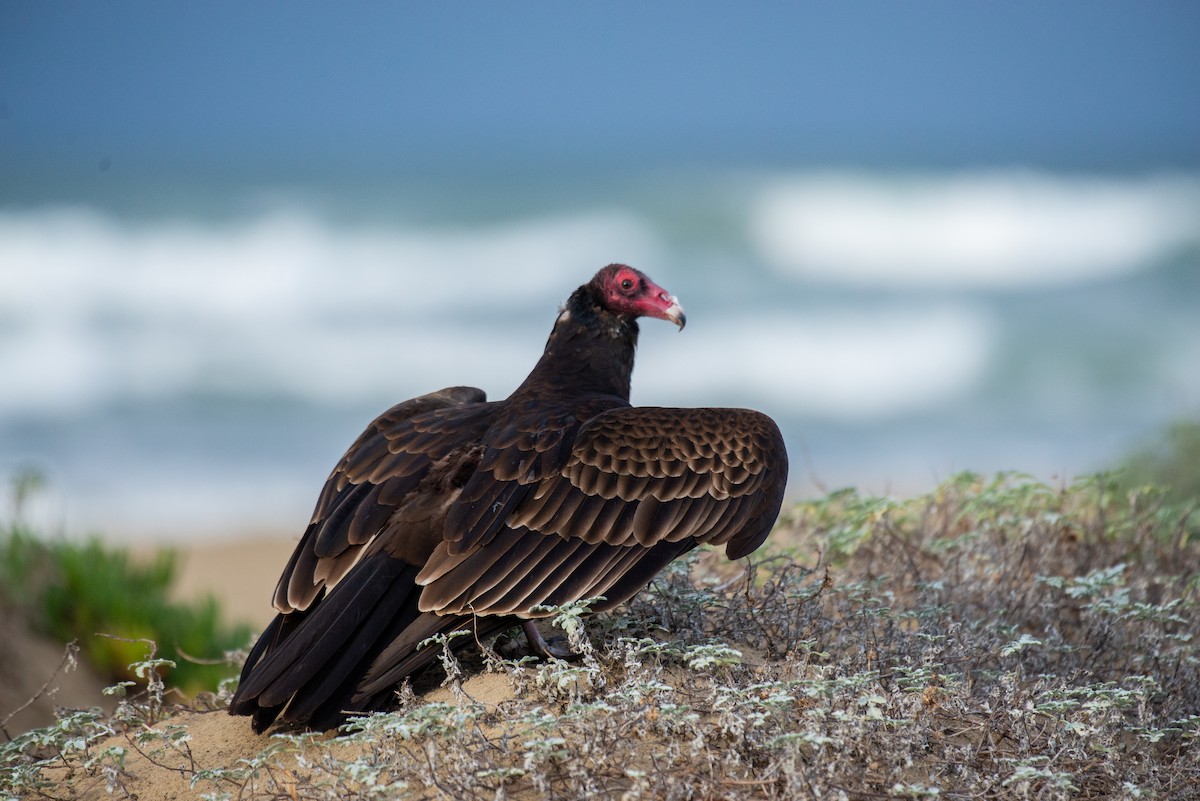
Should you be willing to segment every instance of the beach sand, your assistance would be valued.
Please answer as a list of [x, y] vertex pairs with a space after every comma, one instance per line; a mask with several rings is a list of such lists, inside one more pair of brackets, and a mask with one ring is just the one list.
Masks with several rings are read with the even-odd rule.
[[198, 600], [209, 594], [218, 600], [225, 620], [229, 622], [245, 622], [258, 629], [264, 628], [274, 615], [271, 600], [276, 583], [298, 540], [296, 536], [270, 532], [250, 532], [236, 539], [218, 540], [177, 547], [179, 573], [175, 591], [176, 599], [182, 601]]
[[[224, 710], [183, 712], [172, 718], [169, 724], [186, 728], [189, 737], [186, 751], [165, 749], [149, 757], [132, 746], [131, 735], [119, 734], [96, 746], [97, 751], [114, 746], [126, 749], [125, 769], [119, 779], [119, 786], [141, 801], [173, 801], [198, 797], [201, 792], [230, 788], [217, 782], [202, 781], [194, 787], [189, 778], [196, 765], [236, 770], [272, 744], [271, 736], [254, 734], [248, 718], [230, 716]], [[465, 679], [458, 694], [446, 686], [433, 690], [423, 699], [428, 703], [440, 702], [450, 705], [482, 704], [493, 713], [501, 704], [516, 698], [513, 686], [507, 675], [483, 674]], [[99, 801], [121, 795], [110, 793], [106, 787], [106, 777], [98, 771], [69, 770], [55, 766], [46, 770], [46, 777], [56, 782], [56, 798]], [[363, 757], [368, 749], [364, 744], [337, 743], [328, 734], [301, 748], [301, 753], [314, 764], [320, 764], [324, 753], [349, 761]], [[290, 766], [272, 773], [285, 797], [298, 798], [306, 786], [322, 774], [298, 765], [295, 757], [282, 757], [279, 762]]]

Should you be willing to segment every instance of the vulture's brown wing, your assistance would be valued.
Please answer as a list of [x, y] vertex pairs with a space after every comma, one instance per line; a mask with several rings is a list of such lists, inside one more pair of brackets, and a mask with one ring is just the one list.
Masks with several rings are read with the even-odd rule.
[[[402, 403], [377, 418], [344, 456], [327, 481], [311, 521], [276, 587], [275, 605], [280, 611], [247, 656], [238, 689], [230, 703], [230, 713], [252, 715], [255, 731], [262, 731], [277, 719], [325, 728], [337, 725], [346, 711], [375, 709], [388, 696], [385, 690], [356, 704], [351, 698], [373, 659], [412, 627], [422, 628], [427, 624], [417, 606], [419, 589], [413, 579], [442, 537], [444, 513], [478, 463], [481, 438], [491, 425], [499, 405], [485, 402], [483, 391], [458, 386]], [[432, 651], [419, 654], [413, 670], [437, 655]], [[441, 625], [455, 627], [462, 619], [449, 617]]]
[[[484, 391], [470, 387], [452, 387], [397, 404], [372, 422], [335, 467], [321, 492], [312, 519], [279, 580], [274, 597], [275, 608], [284, 613], [307, 609], [324, 589], [333, 587], [351, 570], [363, 552], [385, 530], [399, 539], [410, 532], [387, 528], [392, 516], [434, 469], [447, 469], [447, 460], [457, 457], [470, 461], [469, 449], [488, 427], [497, 404], [486, 403]], [[420, 566], [436, 542], [389, 542], [389, 551], [411, 565]]]
[[625, 407], [601, 412], [581, 425], [547, 425], [544, 418], [523, 437], [509, 437], [509, 453], [488, 453], [458, 502], [477, 496], [484, 500], [467, 511], [452, 509], [447, 521], [469, 521], [468, 530], [449, 531], [416, 578], [424, 586], [420, 609], [445, 614], [514, 614], [524, 617], [538, 616], [532, 607], [604, 595], [606, 609], [631, 597], [667, 562], [700, 543], [723, 544], [730, 559], [742, 557], [761, 545], [777, 517], [786, 483], [788, 461], [780, 432], [771, 418], [750, 410]]

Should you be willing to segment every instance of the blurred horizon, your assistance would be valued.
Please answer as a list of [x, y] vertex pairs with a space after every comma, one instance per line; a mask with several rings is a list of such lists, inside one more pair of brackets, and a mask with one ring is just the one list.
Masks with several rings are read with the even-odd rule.
[[365, 3], [330, 11], [317, 3], [208, 4], [11, 2], [0, 5], [0, 377], [0, 475], [36, 466], [52, 484], [31, 512], [48, 529], [139, 538], [302, 530], [325, 475], [365, 424], [394, 402], [450, 384], [473, 384], [501, 399], [528, 373], [564, 297], [605, 262], [629, 261], [678, 294], [689, 311], [687, 332], [644, 324], [632, 399], [638, 404], [755, 406], [777, 417], [790, 444], [794, 495], [855, 483], [870, 492], [919, 492], [958, 470], [1021, 470], [1051, 481], [1106, 467], [1174, 421], [1200, 411], [1200, 164], [1200, 5], [1102, 2], [922, 3], [614, 5], [565, 9]]

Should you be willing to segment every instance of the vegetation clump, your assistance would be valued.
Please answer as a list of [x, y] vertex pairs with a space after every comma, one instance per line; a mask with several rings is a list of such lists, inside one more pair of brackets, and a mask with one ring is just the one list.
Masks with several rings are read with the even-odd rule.
[[1182, 503], [1193, 502], [1200, 498], [1200, 421], [1184, 420], [1171, 425], [1157, 441], [1136, 451], [1125, 460], [1118, 472], [1121, 485], [1130, 491], [1149, 486], [1164, 488], [1170, 501]]
[[[246, 647], [251, 634], [249, 626], [225, 624], [215, 598], [193, 603], [177, 603], [170, 594], [178, 573], [175, 553], [161, 550], [151, 561], [135, 560], [126, 549], [116, 548], [94, 537], [85, 541], [40, 537], [18, 520], [0, 529], [0, 611], [26, 619], [33, 630], [61, 642], [78, 641], [85, 660], [101, 674], [116, 680], [134, 678], [128, 665], [141, 659], [145, 650], [144, 639], [161, 643], [175, 663], [166, 679], [170, 685], [189, 695], [214, 688], [229, 672], [223, 652]], [[215, 657], [216, 664], [205, 664], [201, 657]]]
[[[1124, 492], [1107, 476], [1056, 489], [1015, 474], [986, 479], [963, 473], [926, 495], [902, 502], [839, 491], [788, 509], [775, 531], [770, 554], [732, 566], [705, 553], [673, 565], [643, 593], [616, 613], [586, 617], [586, 603], [559, 609], [556, 622], [581, 656], [573, 662], [504, 658], [505, 642], [460, 650], [473, 636], [444, 637], [426, 646], [443, 650], [443, 688], [434, 677], [399, 692], [396, 710], [354, 720], [336, 738], [293, 731], [255, 738], [244, 720], [222, 715], [223, 692], [184, 712], [129, 703], [112, 719], [76, 718], [0, 750], [0, 794], [69, 799], [103, 787], [119, 798], [166, 798], [186, 792], [212, 799], [295, 798], [778, 798], [1200, 798], [1200, 614], [1200, 514], [1153, 491]], [[191, 735], [216, 722], [249, 744], [247, 752], [202, 758]], [[177, 784], [155, 796], [153, 776], [170, 776]], [[160, 667], [148, 659], [143, 679]]]

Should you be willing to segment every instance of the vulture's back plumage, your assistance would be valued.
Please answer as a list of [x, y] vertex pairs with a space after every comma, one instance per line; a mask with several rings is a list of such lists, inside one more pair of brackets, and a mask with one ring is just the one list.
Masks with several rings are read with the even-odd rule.
[[482, 390], [456, 386], [400, 403], [373, 421], [343, 457], [326, 482], [311, 521], [277, 584], [273, 603], [279, 613], [249, 653], [230, 712], [250, 716], [260, 732], [277, 720], [320, 729], [334, 727], [350, 714], [385, 706], [396, 684], [437, 659], [437, 649], [417, 647], [431, 636], [468, 627], [481, 637], [543, 615], [535, 607], [604, 596], [596, 610], [608, 610], [635, 595], [667, 563], [701, 543], [722, 545], [733, 560], [760, 546], [778, 515], [788, 474], [786, 452], [776, 423], [762, 413], [739, 409], [679, 409], [629, 406], [629, 388], [640, 315], [685, 323], [676, 299], [633, 268], [611, 264], [572, 294], [555, 323], [542, 357], [524, 383], [507, 400], [488, 403]]

